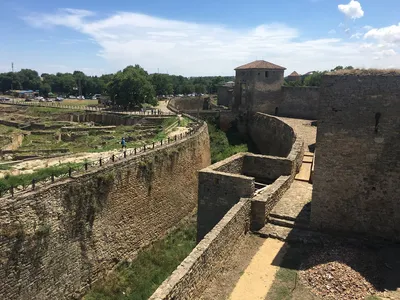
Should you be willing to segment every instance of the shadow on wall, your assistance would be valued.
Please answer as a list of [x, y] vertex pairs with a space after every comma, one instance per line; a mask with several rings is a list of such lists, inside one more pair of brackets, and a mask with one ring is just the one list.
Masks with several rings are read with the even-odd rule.
[[[400, 286], [400, 259], [397, 254], [400, 253], [400, 245], [371, 242], [367, 244], [355, 239], [352, 240], [315, 233], [303, 230], [303, 234], [294, 228], [287, 237], [284, 245], [276, 256], [272, 264], [286, 270], [286, 277], [291, 272], [291, 277], [290, 288], [298, 275], [305, 280], [298, 280], [300, 286], [312, 281], [313, 286], [309, 286], [306, 290], [300, 288], [296, 289], [303, 292], [311, 289], [314, 293], [329, 295], [337, 299], [341, 298], [343, 291], [351, 286], [358, 287], [353, 290], [355, 294], [362, 293], [363, 298], [370, 295], [374, 290], [378, 292], [397, 291]], [[303, 225], [305, 220], [309, 219], [309, 208], [305, 206], [294, 222]], [[278, 274], [269, 295], [272, 299], [275, 292], [274, 287], [284, 284]], [[332, 275], [320, 277], [319, 280], [315, 280], [315, 274], [319, 272]], [[296, 298], [296, 292], [293, 288], [291, 297]], [[359, 287], [360, 282], [365, 279], [364, 287]], [[307, 241], [305, 243], [299, 241]]]
[[248, 132], [249, 136], [259, 150], [261, 154], [285, 157], [290, 153], [293, 144], [296, 138], [296, 135], [291, 127], [277, 118], [263, 113], [256, 113], [248, 120]]

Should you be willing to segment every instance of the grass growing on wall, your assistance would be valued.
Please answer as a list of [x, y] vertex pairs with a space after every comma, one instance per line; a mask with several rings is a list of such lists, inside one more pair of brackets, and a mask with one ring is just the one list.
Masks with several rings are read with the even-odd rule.
[[131, 263], [124, 262], [104, 280], [97, 283], [95, 285], [83, 299], [86, 300], [117, 300], [121, 299], [138, 300], [143, 300], [148, 299], [159, 286], [176, 268], [186, 257], [196, 245], [196, 223], [193, 221], [184, 225], [178, 229], [169, 234], [166, 238], [153, 244], [151, 247], [140, 252], [137, 258]]
[[18, 185], [26, 186], [32, 183], [32, 179], [38, 181], [48, 178], [52, 177], [50, 175], [59, 176], [63, 174], [67, 174], [70, 167], [76, 168], [82, 165], [75, 163], [65, 163], [67, 164], [62, 164], [50, 167], [39, 169], [32, 173], [28, 174], [12, 175], [6, 174], [4, 178], [0, 178], [0, 188], [1, 190], [10, 188], [12, 186], [20, 186]]
[[210, 121], [208, 123], [208, 127], [210, 139], [211, 157], [211, 162], [214, 163], [220, 161], [240, 152], [248, 152], [248, 145], [244, 141], [240, 139], [237, 133], [233, 130], [226, 133], [217, 127], [214, 122]]

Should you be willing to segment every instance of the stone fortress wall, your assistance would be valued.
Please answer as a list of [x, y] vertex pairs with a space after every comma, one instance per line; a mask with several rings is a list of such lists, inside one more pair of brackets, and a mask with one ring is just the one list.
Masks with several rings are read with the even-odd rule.
[[[198, 238], [199, 244], [174, 272], [156, 291], [150, 300], [196, 299], [200, 295], [204, 287], [210, 282], [234, 248], [238, 240], [250, 230], [257, 230], [264, 226], [270, 211], [289, 187], [300, 165], [303, 155], [303, 141], [297, 137], [291, 128], [275, 117], [264, 114], [257, 114], [258, 121], [256, 126], [261, 126], [263, 131], [276, 138], [277, 143], [286, 144], [274, 149], [276, 156], [247, 153], [240, 153], [210, 166], [199, 172], [198, 210]], [[276, 128], [281, 128], [280, 132], [276, 132]], [[266, 146], [261, 149], [273, 149]], [[260, 186], [260, 182], [268, 183]], [[283, 137], [286, 133], [290, 137]], [[269, 124], [275, 123], [275, 127]], [[281, 148], [281, 152], [276, 151]]]
[[[319, 90], [311, 88], [287, 88], [285, 98], [297, 99], [298, 94], [310, 97], [310, 103], [320, 101], [317, 112], [318, 118], [313, 197], [311, 204], [311, 222], [314, 229], [338, 233], [364, 234], [400, 241], [400, 204], [399, 199], [400, 189], [400, 76], [398, 72], [375, 71], [364, 70], [341, 74], [328, 75], [324, 77], [319, 101]], [[196, 299], [201, 294], [203, 289], [223, 265], [238, 240], [249, 230], [258, 230], [263, 226], [270, 211], [289, 187], [301, 163], [303, 144], [293, 133], [293, 129], [279, 119], [265, 114], [251, 114], [247, 114], [246, 130], [263, 154], [274, 153], [274, 156], [240, 153], [200, 171], [199, 182], [198, 237], [201, 241], [196, 248], [152, 296], [151, 300]], [[269, 180], [270, 184], [263, 188], [258, 185]], [[311, 113], [316, 113], [314, 104]]]
[[400, 87], [400, 73], [396, 72], [364, 70], [323, 76], [322, 80], [318, 122], [313, 195], [311, 210], [311, 222], [316, 229], [373, 235], [389, 239], [400, 240]]
[[317, 87], [290, 87], [282, 86], [282, 94], [281, 102], [277, 104], [277, 113], [279, 116], [297, 118], [314, 120], [318, 119], [318, 112], [320, 89]]
[[201, 110], [205, 109], [204, 105], [204, 99], [197, 97], [186, 97], [182, 98], [172, 98], [169, 102], [169, 104], [177, 110], [180, 111], [194, 111]]
[[197, 171], [210, 164], [210, 151], [207, 125], [205, 123], [196, 133], [175, 143], [108, 165], [100, 169], [43, 187], [35, 191], [10, 198], [5, 198], [0, 201], [0, 223], [2, 224], [0, 238], [0, 299], [67, 299], [80, 296], [93, 282], [102, 277], [121, 260], [133, 258], [138, 251], [152, 242], [161, 238], [184, 218], [192, 213], [197, 203]]

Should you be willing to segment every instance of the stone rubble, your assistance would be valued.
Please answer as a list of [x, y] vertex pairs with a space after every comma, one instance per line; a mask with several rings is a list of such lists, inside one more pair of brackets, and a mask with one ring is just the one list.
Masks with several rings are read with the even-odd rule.
[[325, 299], [357, 300], [363, 299], [378, 292], [377, 287], [380, 281], [378, 268], [379, 264], [376, 255], [371, 250], [340, 246], [326, 247], [312, 252], [303, 264], [299, 273], [301, 282], [310, 288], [317, 295]]

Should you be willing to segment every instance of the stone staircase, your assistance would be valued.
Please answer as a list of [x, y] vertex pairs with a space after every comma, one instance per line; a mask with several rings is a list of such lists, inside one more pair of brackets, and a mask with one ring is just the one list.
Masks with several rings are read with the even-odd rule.
[[265, 238], [272, 238], [291, 243], [321, 244], [323, 235], [314, 231], [310, 227], [309, 220], [302, 218], [298, 219], [287, 216], [281, 215], [271, 214], [265, 226], [257, 232], [258, 235]]
[[321, 244], [324, 237], [325, 236], [311, 229], [310, 224], [311, 208], [312, 186], [312, 175], [314, 160], [314, 153], [306, 152], [303, 158], [303, 162], [299, 172], [296, 176], [294, 181], [290, 187], [285, 193], [280, 200], [272, 210], [267, 219], [266, 224], [263, 228], [255, 233], [262, 237], [277, 239], [286, 242], [298, 242], [312, 244]]
[[305, 152], [303, 158], [302, 164], [298, 173], [295, 177], [295, 180], [303, 181], [308, 182], [312, 182], [312, 173], [314, 161], [314, 154], [310, 152]]

